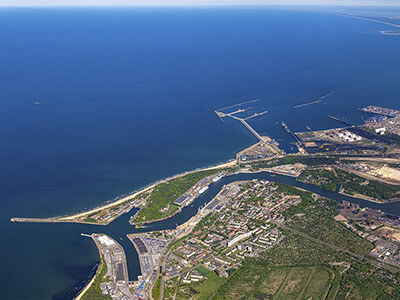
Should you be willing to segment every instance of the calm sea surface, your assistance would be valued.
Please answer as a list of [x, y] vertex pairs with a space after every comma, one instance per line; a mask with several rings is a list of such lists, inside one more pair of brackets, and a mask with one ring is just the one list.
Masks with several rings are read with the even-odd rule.
[[[268, 110], [268, 115], [249, 122], [255, 129], [278, 140], [286, 150], [290, 151], [292, 141], [279, 124], [283, 119], [293, 131], [305, 131], [307, 125], [314, 129], [330, 128], [340, 125], [327, 118], [328, 114], [344, 117], [355, 123], [361, 123], [361, 115], [356, 108], [370, 104], [400, 108], [400, 64], [398, 59], [400, 36], [383, 36], [378, 31], [393, 29], [386, 25], [332, 15], [326, 12], [261, 9], [2, 9], [0, 13], [0, 254], [0, 299], [63, 299], [72, 288], [87, 277], [98, 259], [97, 250], [91, 240], [80, 237], [81, 231], [90, 230], [87, 226], [62, 224], [16, 224], [8, 222], [12, 216], [47, 217], [73, 213], [93, 207], [167, 176], [231, 159], [237, 151], [255, 142], [255, 138], [240, 124], [232, 120], [222, 123], [213, 112], [217, 108], [256, 98], [262, 100], [254, 105], [255, 111]], [[296, 109], [292, 105], [312, 101], [330, 90], [336, 90], [324, 103]], [[388, 12], [367, 10], [369, 16], [383, 16]], [[137, 261], [129, 260], [133, 275], [138, 273]], [[134, 248], [129, 246], [130, 256], [135, 257]], [[128, 215], [116, 221], [122, 224]], [[400, 15], [400, 11], [391, 11], [392, 15]]]

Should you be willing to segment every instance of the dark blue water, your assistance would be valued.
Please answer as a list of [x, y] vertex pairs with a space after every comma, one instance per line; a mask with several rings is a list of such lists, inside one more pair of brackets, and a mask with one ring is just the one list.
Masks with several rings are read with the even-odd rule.
[[[176, 173], [231, 159], [235, 152], [255, 142], [255, 138], [241, 124], [229, 120], [223, 124], [213, 113], [214, 109], [250, 99], [261, 98], [256, 108], [270, 110], [265, 119], [248, 122], [259, 132], [268, 134], [280, 141], [285, 149], [290, 149], [291, 138], [275, 123], [284, 120], [293, 131], [304, 131], [306, 124], [316, 130], [340, 125], [327, 118], [328, 114], [344, 116], [351, 122], [361, 122], [358, 107], [370, 104], [398, 107], [400, 95], [398, 53], [400, 42], [399, 37], [379, 35], [379, 30], [391, 29], [383, 25], [316, 12], [286, 11], [263, 9], [4, 9], [0, 10], [0, 171], [0, 228], [2, 267], [0, 271], [1, 298], [10, 299], [49, 299], [56, 295], [61, 296], [87, 277], [98, 258], [97, 250], [91, 241], [78, 235], [86, 228], [79, 225], [13, 224], [8, 221], [11, 216], [51, 216], [72, 213], [101, 204], [117, 196]], [[334, 88], [335, 92], [325, 103], [294, 110], [293, 105], [312, 100]]]

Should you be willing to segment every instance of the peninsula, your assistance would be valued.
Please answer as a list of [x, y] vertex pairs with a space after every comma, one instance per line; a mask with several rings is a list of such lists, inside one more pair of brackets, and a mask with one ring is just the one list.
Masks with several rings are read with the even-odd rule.
[[[214, 184], [229, 177], [229, 181], [187, 221], [173, 229], [147, 231], [127, 235], [139, 256], [141, 275], [136, 281], [129, 281], [124, 251], [117, 241], [103, 234], [89, 234], [98, 247], [101, 259], [96, 275], [80, 295], [81, 299], [91, 299], [89, 295], [96, 295], [101, 299], [229, 299], [239, 299], [249, 294], [257, 298], [274, 297], [281, 300], [290, 295], [300, 299], [333, 299], [347, 295], [360, 295], [377, 294], [382, 300], [389, 289], [400, 295], [398, 286], [400, 261], [400, 218], [375, 209], [363, 208], [346, 200], [338, 203], [315, 192], [272, 181], [278, 175], [294, 179], [300, 183], [318, 186], [320, 190], [349, 196], [345, 199], [364, 199], [372, 203], [386, 203], [400, 200], [400, 111], [373, 106], [360, 108], [367, 117], [364, 125], [318, 131], [290, 133], [299, 149], [298, 153], [285, 153], [274, 139], [258, 134], [253, 128], [249, 129], [260, 141], [238, 153], [235, 160], [219, 165], [180, 174], [153, 184], [107, 205], [72, 216], [45, 219], [27, 218], [11, 218], [12, 222], [70, 222], [105, 225], [134, 208], [139, 208], [129, 222], [139, 228], [144, 224], [168, 219], [196, 201]], [[372, 272], [378, 277], [373, 283], [363, 279]], [[267, 172], [269, 179], [246, 179]], [[217, 112], [221, 119], [234, 114]], [[236, 120], [245, 120], [235, 116]]]

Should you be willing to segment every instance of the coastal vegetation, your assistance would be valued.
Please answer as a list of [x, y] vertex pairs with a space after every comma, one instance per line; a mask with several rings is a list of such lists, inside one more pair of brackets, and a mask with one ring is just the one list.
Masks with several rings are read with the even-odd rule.
[[179, 206], [172, 203], [176, 200], [176, 199], [202, 179], [208, 176], [219, 173], [223, 169], [212, 169], [214, 170], [201, 171], [185, 175], [156, 185], [147, 200], [146, 206], [140, 210], [135, 219], [135, 223], [147, 222], [169, 217], [179, 210]]
[[317, 168], [315, 169], [306, 169], [298, 178], [298, 180], [304, 182], [318, 185], [325, 189], [332, 191], [335, 191], [337, 185], [341, 185], [342, 191], [347, 194], [352, 195], [362, 195], [379, 200], [388, 200], [400, 195], [400, 186], [392, 185], [374, 180], [368, 180], [364, 178], [339, 169], [332, 168], [328, 169], [324, 168]]
[[315, 184], [320, 186], [324, 188], [330, 188], [329, 184], [335, 186], [344, 182], [347, 178], [339, 178], [336, 173], [332, 168], [330, 169], [323, 169], [320, 168], [316, 169], [308, 169], [303, 172], [298, 178], [299, 181]]
[[[357, 178], [355, 180], [347, 182], [343, 185], [344, 192], [350, 194], [350, 195], [359, 194], [365, 195], [369, 197], [377, 199], [388, 200], [395, 197], [400, 196], [400, 186], [392, 185], [380, 182], [370, 180], [366, 182], [362, 179]], [[363, 183], [365, 184], [360, 184]]]
[[83, 300], [94, 300], [92, 299], [101, 300], [110, 300], [112, 299], [110, 295], [107, 295], [103, 294], [100, 288], [100, 285], [104, 278], [107, 272], [107, 266], [103, 258], [102, 258], [94, 279], [94, 280], [89, 289], [84, 293], [80, 299]]

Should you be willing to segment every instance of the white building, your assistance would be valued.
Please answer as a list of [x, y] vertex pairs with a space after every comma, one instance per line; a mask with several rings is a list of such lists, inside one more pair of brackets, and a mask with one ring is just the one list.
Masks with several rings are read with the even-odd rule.
[[379, 128], [375, 129], [375, 132], [381, 135], [384, 135], [386, 131], [386, 129], [384, 126], [383, 128]]
[[253, 231], [249, 231], [251, 232], [244, 233], [237, 236], [230, 241], [228, 243], [228, 247], [232, 247], [233, 245], [242, 240], [246, 239], [252, 235], [253, 233]]

